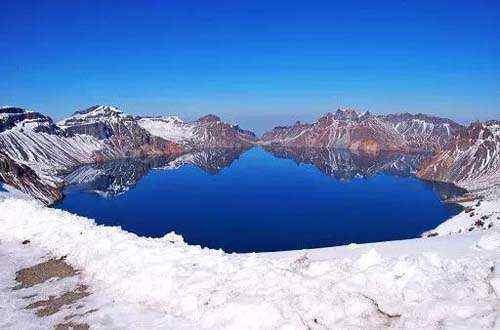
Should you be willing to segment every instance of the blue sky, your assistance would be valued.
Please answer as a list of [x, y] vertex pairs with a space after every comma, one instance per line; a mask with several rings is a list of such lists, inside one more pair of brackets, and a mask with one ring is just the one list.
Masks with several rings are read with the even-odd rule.
[[76, 110], [95, 104], [112, 104], [122, 107], [126, 112], [140, 114], [176, 114], [189, 119], [208, 113], [216, 113], [247, 128], [254, 127], [259, 131], [277, 124], [286, 124], [298, 120], [311, 120], [340, 106], [350, 106], [381, 113], [401, 111], [432, 113], [450, 117], [460, 121], [500, 117], [500, 5], [498, 1], [341, 1], [156, 1], [20, 1], [4, 0], [0, 5], [0, 104], [21, 105], [60, 118]]

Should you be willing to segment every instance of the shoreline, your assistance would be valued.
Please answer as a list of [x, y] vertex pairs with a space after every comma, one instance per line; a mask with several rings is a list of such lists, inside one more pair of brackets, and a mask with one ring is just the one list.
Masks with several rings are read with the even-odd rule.
[[[251, 324], [256, 328], [267, 328], [287, 324], [295, 329], [314, 326], [316, 320], [328, 327], [340, 327], [355, 323], [362, 327], [390, 325], [397, 328], [416, 327], [432, 327], [438, 324], [459, 325], [467, 327], [489, 327], [500, 319], [497, 307], [500, 302], [500, 273], [500, 231], [498, 227], [457, 235], [342, 246], [316, 249], [268, 253], [230, 254], [186, 244], [181, 237], [171, 233], [159, 239], [140, 237], [115, 227], [97, 226], [91, 220], [59, 210], [48, 208], [34, 202], [10, 199], [0, 202], [0, 240], [14, 242], [29, 239], [32, 244], [56, 256], [66, 256], [67, 263], [76, 269], [81, 269], [86, 282], [94, 292], [102, 292], [114, 300], [107, 308], [91, 314], [90, 327], [112, 319], [115, 325], [121, 321], [115, 311], [127, 307], [130, 315], [127, 321], [133, 328], [142, 328], [138, 322], [138, 311], [147, 310], [157, 323], [170, 328], [225, 328], [244, 327]], [[469, 316], [464, 319], [459, 312], [465, 303], [470, 309]], [[358, 306], [365, 317], [349, 310], [348, 306]], [[408, 299], [407, 293], [414, 289], [417, 298]], [[440, 306], [448, 306], [445, 314], [438, 312]], [[302, 311], [298, 314], [291, 306], [299, 306]], [[339, 313], [339, 306], [344, 306], [346, 314]], [[344, 297], [340, 301], [332, 297]], [[387, 315], [398, 315], [395, 319]]]

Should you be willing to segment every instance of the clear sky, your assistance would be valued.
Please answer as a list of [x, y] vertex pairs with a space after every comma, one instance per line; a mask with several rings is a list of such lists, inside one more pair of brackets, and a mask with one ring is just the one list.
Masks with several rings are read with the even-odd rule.
[[134, 114], [176, 114], [188, 119], [210, 112], [258, 131], [276, 124], [288, 124], [297, 119], [310, 120], [341, 106], [350, 106], [381, 113], [401, 111], [432, 113], [450, 117], [460, 121], [500, 117], [500, 1], [305, 1], [54, 1], [2, 0], [0, 6], [0, 104], [25, 106], [60, 119], [75, 110], [95, 104], [114, 104]]

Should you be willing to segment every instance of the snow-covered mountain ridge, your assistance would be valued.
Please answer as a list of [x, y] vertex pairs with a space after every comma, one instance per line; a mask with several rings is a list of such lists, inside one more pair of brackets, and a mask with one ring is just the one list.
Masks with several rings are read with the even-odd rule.
[[289, 147], [344, 148], [356, 151], [374, 154], [384, 151], [413, 152], [438, 150], [451, 140], [452, 136], [462, 129], [461, 125], [448, 119], [429, 115], [404, 113], [387, 115], [375, 115], [368, 112], [361, 112], [351, 109], [339, 109], [334, 113], [328, 113], [312, 124], [298, 123], [289, 127], [280, 126], [262, 135], [261, 142], [266, 145], [276, 145]]
[[[328, 174], [337, 176], [370, 175], [375, 171], [413, 172], [420, 168], [419, 176], [431, 175], [431, 179], [454, 181], [481, 195], [482, 199], [465, 202], [466, 210], [426, 234], [430, 238], [343, 246], [310, 250], [255, 254], [230, 254], [187, 244], [180, 236], [170, 233], [159, 239], [136, 236], [117, 227], [99, 226], [91, 219], [43, 206], [38, 202], [0, 196], [0, 264], [7, 266], [0, 268], [0, 328], [49, 328], [61, 323], [87, 324], [92, 328], [251, 329], [334, 329], [338, 328], [455, 329], [497, 328], [500, 323], [500, 188], [494, 181], [498, 159], [499, 122], [490, 121], [463, 128], [435, 151], [434, 156], [421, 167], [418, 153], [396, 158], [394, 153], [375, 152], [368, 158], [357, 157], [356, 152], [363, 153], [364, 148], [351, 148], [351, 154], [326, 147], [318, 154], [310, 148], [299, 153], [291, 146], [281, 147], [274, 145], [271, 152], [315, 165]], [[72, 163], [80, 164], [93, 157], [92, 163], [106, 157], [162, 153], [161, 145], [175, 146], [183, 151], [201, 145], [190, 134], [196, 134], [210, 145], [222, 145], [225, 138], [242, 137], [237, 143], [244, 148], [253, 137], [236, 127], [222, 123], [212, 116], [200, 119], [198, 123], [185, 123], [175, 118], [152, 119], [136, 118], [111, 111], [109, 116], [81, 114], [59, 126], [44, 116], [7, 109], [0, 118], [9, 118], [0, 134], [0, 178], [9, 185], [20, 187], [33, 196], [52, 196], [46, 187], [57, 190], [56, 170]], [[25, 254], [32, 262], [65, 256], [65, 260], [74, 267], [89, 286], [90, 295], [83, 300], [89, 313], [78, 312], [79, 303], [69, 304], [49, 317], [39, 318], [34, 310], [26, 310], [27, 303], [54, 301], [54, 287], [65, 287], [66, 281], [56, 277], [47, 283], [48, 291], [36, 292], [31, 287], [14, 291], [18, 259]], [[164, 150], [163, 156], [171, 155], [175, 160], [146, 164], [131, 169], [129, 160], [82, 167], [70, 179], [92, 185], [98, 193], [114, 194], [131, 185], [150, 167], [179, 166], [184, 163], [201, 164], [215, 171], [234, 159], [234, 155], [218, 155], [197, 149], [177, 156], [174, 149]], [[364, 128], [345, 135], [355, 139], [357, 132], [368, 132], [378, 139], [390, 136], [370, 130], [383, 119], [365, 121], [370, 114], [348, 113], [340, 115], [349, 126], [361, 121]], [[393, 146], [402, 142], [408, 145], [411, 136], [434, 136], [435, 126], [392, 125], [401, 137]], [[170, 132], [172, 140], [161, 137], [163, 125], [192, 128], [189, 133]], [[114, 179], [104, 187], [98, 184], [99, 176], [109, 176]], [[415, 139], [415, 145], [420, 146], [420, 139]], [[38, 251], [30, 256], [31, 249]]]
[[492, 120], [484, 123], [474, 123], [466, 127], [446, 118], [421, 114], [410, 114], [406, 113], [386, 115], [377, 115], [350, 109], [340, 109], [333, 113], [329, 113], [310, 124], [297, 122], [294, 126], [280, 126], [264, 134], [259, 142], [265, 146], [290, 148], [347, 149], [360, 154], [366, 154], [375, 157], [381, 154], [394, 152], [406, 154], [425, 153], [433, 156], [420, 167], [416, 169], [419, 177], [427, 180], [453, 183], [465, 188], [478, 188], [482, 186], [490, 186], [493, 181], [500, 185], [500, 129], [499, 121]]
[[[0, 149], [5, 159], [30, 169], [36, 174], [28, 176], [37, 182], [28, 183], [12, 177], [15, 173], [5, 171], [2, 176], [4, 182], [12, 183], [14, 187], [48, 203], [56, 201], [62, 195], [58, 194], [44, 195], [42, 191], [56, 191], [63, 183], [59, 174], [77, 166], [116, 159], [134, 157], [176, 156], [193, 150], [209, 148], [247, 148], [255, 139], [253, 133], [239, 129], [239, 127], [225, 123], [216, 116], [205, 116], [191, 123], [186, 123], [172, 117], [160, 118], [143, 118], [126, 115], [115, 106], [96, 106], [83, 110], [77, 111], [71, 116], [56, 124], [48, 117], [38, 113], [11, 107], [0, 108]], [[43, 186], [47, 189], [32, 189], [36, 186]]]
[[[65, 184], [59, 174], [82, 164], [99, 163], [110, 160], [137, 157], [177, 156], [205, 149], [225, 149], [246, 150], [256, 143], [268, 148], [278, 148], [299, 149], [312, 148], [325, 150], [346, 149], [355, 154], [366, 155], [376, 159], [391, 153], [412, 155], [417, 154], [433, 155], [428, 160], [412, 165], [412, 171], [425, 180], [450, 182], [466, 188], [475, 188], [495, 182], [499, 182], [500, 126], [498, 121], [475, 123], [465, 127], [448, 119], [421, 114], [407, 114], [377, 115], [350, 109], [341, 109], [325, 115], [312, 124], [298, 123], [289, 127], [278, 127], [257, 139], [253, 133], [224, 122], [216, 115], [208, 115], [191, 122], [186, 122], [175, 116], [155, 117], [143, 117], [127, 115], [116, 107], [100, 105], [79, 111], [55, 124], [50, 118], [39, 113], [14, 107], [1, 107], [0, 112], [0, 149], [4, 159], [34, 172], [21, 180], [13, 177], [13, 171], [5, 171], [2, 176], [4, 182], [10, 182], [19, 189], [49, 203], [61, 198], [56, 189]], [[331, 167], [322, 160], [321, 165], [324, 169]], [[48, 190], [54, 192], [48, 197], [44, 195]], [[46, 188], [34, 190], [34, 186]], [[36, 181], [27, 183], [26, 178]], [[318, 158], [310, 154], [309, 159]], [[392, 167], [404, 165], [394, 163]]]
[[478, 189], [491, 186], [496, 184], [500, 186], [500, 131], [498, 121], [489, 121], [484, 123], [476, 122], [471, 124], [466, 128], [458, 132], [443, 149], [422, 166], [417, 175], [428, 180], [451, 182], [463, 187], [471, 189]]

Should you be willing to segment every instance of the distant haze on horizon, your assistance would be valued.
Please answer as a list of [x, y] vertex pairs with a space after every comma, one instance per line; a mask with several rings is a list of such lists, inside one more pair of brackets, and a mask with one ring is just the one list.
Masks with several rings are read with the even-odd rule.
[[1, 2], [0, 33], [0, 104], [26, 107], [60, 119], [77, 110], [96, 104], [114, 104], [127, 113], [142, 115], [177, 115], [189, 121], [210, 112], [260, 134], [276, 125], [288, 125], [298, 120], [311, 122], [327, 112], [346, 107], [382, 114], [400, 112], [435, 114], [464, 123], [475, 120], [500, 119], [500, 3], [496, 1], [459, 2], [451, 1], [385, 1], [381, 3], [334, 3], [330, 1], [293, 4], [288, 1], [250, 1], [210, 3], [206, 1], [165, 2], [157, 1], [122, 1], [119, 6], [104, 1], [79, 1], [60, 3], [48, 1], [6, 1]]

